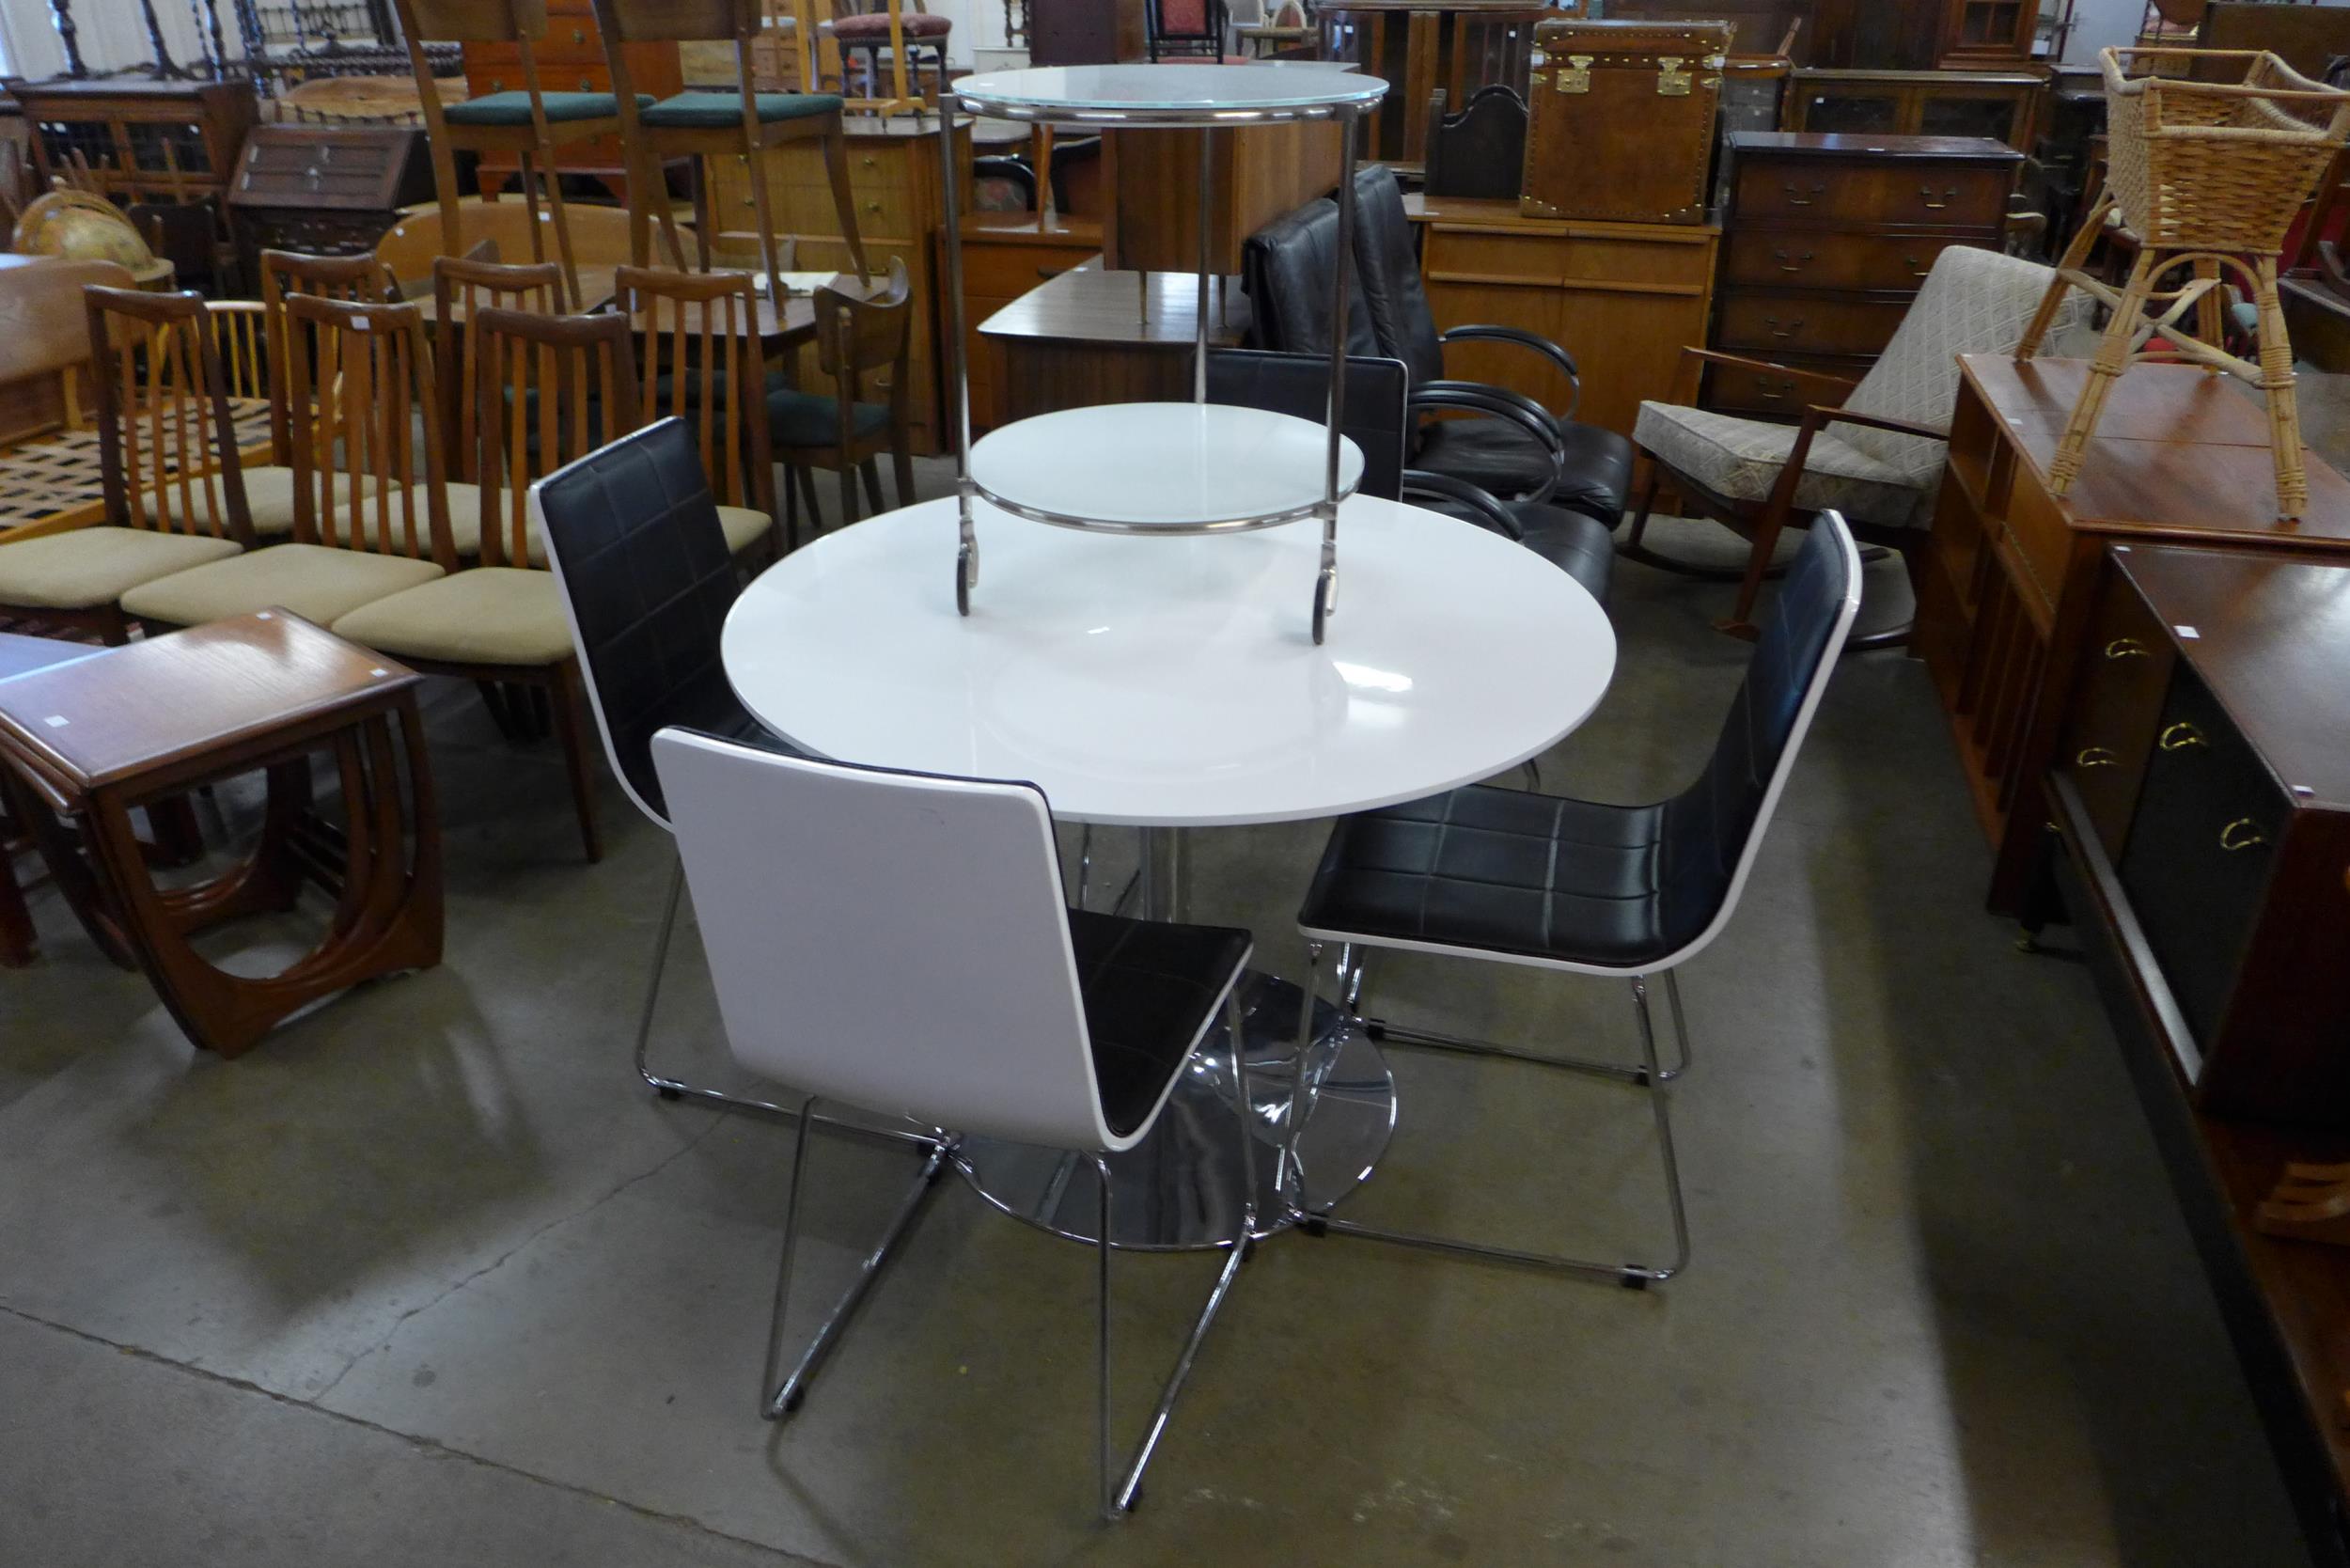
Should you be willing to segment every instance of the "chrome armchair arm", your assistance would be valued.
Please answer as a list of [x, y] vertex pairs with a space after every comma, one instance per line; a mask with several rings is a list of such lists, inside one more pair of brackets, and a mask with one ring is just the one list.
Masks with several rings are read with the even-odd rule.
[[1524, 528], [1506, 506], [1490, 493], [1465, 480], [1429, 471], [1406, 469], [1402, 475], [1402, 494], [1406, 500], [1416, 496], [1435, 497], [1454, 502], [1477, 513], [1484, 525], [1514, 541], [1524, 541]]
[[1469, 324], [1440, 332], [1438, 338], [1440, 345], [1462, 341], [1491, 341], [1507, 343], [1534, 352], [1546, 359], [1567, 378], [1571, 390], [1569, 405], [1562, 418], [1572, 419], [1579, 403], [1580, 388], [1579, 368], [1574, 357], [1559, 344], [1539, 335], [1516, 328], [1494, 324]]
[[1519, 395], [1477, 384], [1441, 382], [1423, 384], [1412, 392], [1408, 407], [1415, 414], [1429, 410], [1474, 413], [1513, 423], [1537, 440], [1550, 459], [1550, 475], [1535, 491], [1512, 499], [1533, 502], [1546, 501], [1563, 478], [1566, 453], [1563, 436], [1556, 420], [1544, 409]]

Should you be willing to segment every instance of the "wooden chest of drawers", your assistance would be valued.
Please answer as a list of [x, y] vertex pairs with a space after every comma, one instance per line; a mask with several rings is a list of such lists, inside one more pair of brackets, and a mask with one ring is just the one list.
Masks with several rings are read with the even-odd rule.
[[246, 141], [227, 199], [240, 261], [247, 277], [258, 277], [258, 252], [273, 248], [327, 256], [370, 252], [406, 207], [432, 199], [433, 192], [425, 132], [415, 128], [274, 124], [257, 127]]
[[[1991, 139], [1739, 132], [1729, 137], [1733, 163], [1722, 282], [1711, 346], [1853, 379], [1864, 374], [1898, 327], [1936, 254], [1953, 243], [1998, 248], [2021, 155]], [[1794, 414], [1799, 405], [1752, 373], [1709, 377], [1707, 405], [1750, 415]]]
[[2114, 547], [2090, 609], [2092, 633], [2076, 682], [2050, 782], [2059, 823], [2118, 932], [2178, 1074], [2206, 1111], [2285, 1121], [2350, 1125], [2350, 571], [2342, 566], [2236, 553], [2124, 545]]

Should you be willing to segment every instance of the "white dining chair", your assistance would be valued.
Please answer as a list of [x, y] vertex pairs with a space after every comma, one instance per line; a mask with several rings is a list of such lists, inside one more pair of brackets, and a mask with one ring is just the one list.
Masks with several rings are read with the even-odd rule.
[[[1131, 919], [1066, 907], [1047, 801], [1035, 786], [901, 773], [791, 756], [672, 727], [652, 737], [651, 751], [694, 901], [730, 1049], [741, 1065], [804, 1096], [762, 1394], [770, 1419], [796, 1409], [810, 1379], [967, 1135], [1041, 1145], [1092, 1165], [1098, 1184], [1097, 1431], [1101, 1510], [1111, 1517], [1129, 1508], [1199, 1346], [1250, 1247], [1256, 1211], [1246, 1204], [1219, 1274], [1129, 1465], [1113, 1474], [1109, 1414], [1111, 1180], [1107, 1157], [1146, 1138], [1178, 1080], [1214, 1034], [1220, 1011], [1234, 1041], [1242, 1037], [1235, 988], [1253, 946], [1247, 931]], [[884, 1237], [786, 1380], [774, 1384], [817, 1101], [909, 1119], [938, 1136]], [[1232, 1051], [1236, 1136], [1246, 1172], [1252, 1153], [1245, 1052]]]

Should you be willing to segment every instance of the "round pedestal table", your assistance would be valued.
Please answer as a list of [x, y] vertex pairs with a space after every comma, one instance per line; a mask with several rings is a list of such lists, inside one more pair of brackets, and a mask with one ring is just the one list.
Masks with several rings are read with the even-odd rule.
[[[1606, 616], [1578, 583], [1519, 545], [1471, 524], [1360, 494], [1342, 503], [1350, 553], [1342, 604], [1320, 647], [1295, 607], [1319, 569], [1320, 535], [1303, 527], [1219, 536], [1113, 535], [1042, 527], [979, 504], [974, 516], [990, 587], [964, 617], [935, 562], [960, 530], [955, 500], [892, 510], [819, 539], [758, 577], [731, 609], [723, 638], [725, 669], [745, 707], [774, 731], [815, 754], [867, 764], [1037, 784], [1059, 821], [1177, 830], [1323, 819], [1427, 796], [1505, 773], [1576, 729], [1606, 691], [1616, 647]], [[1231, 1124], [1230, 1042], [1218, 1041], [1176, 1091], [1150, 1138], [1113, 1162], [1119, 1247], [1179, 1248], [1228, 1243], [1246, 1196]], [[1316, 1103], [1299, 1155], [1308, 1205], [1324, 1208], [1367, 1178], [1394, 1124], [1394, 1085], [1377, 1047], [1323, 1007], [1309, 1054]], [[1257, 1212], [1266, 1231], [1283, 1222], [1271, 1190], [1287, 1103], [1299, 1074], [1297, 988], [1259, 974], [1245, 983], [1246, 1049], [1259, 1140]], [[1070, 1237], [1092, 1239], [1094, 1200], [1075, 1159], [1059, 1152], [972, 1138], [958, 1162], [978, 1190], [1009, 1212]]]

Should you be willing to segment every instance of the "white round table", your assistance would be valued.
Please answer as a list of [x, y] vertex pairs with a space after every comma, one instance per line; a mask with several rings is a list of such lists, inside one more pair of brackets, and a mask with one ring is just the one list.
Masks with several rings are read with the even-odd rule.
[[[1298, 610], [1319, 570], [1319, 530], [1299, 526], [1219, 536], [1113, 535], [1055, 528], [975, 507], [985, 590], [959, 616], [948, 572], [959, 524], [952, 499], [905, 507], [820, 538], [759, 576], [732, 607], [722, 640], [726, 672], [747, 709], [776, 733], [818, 756], [912, 770], [1036, 783], [1060, 820], [1164, 829], [1316, 820], [1425, 797], [1501, 774], [1545, 750], [1583, 723], [1607, 689], [1616, 646], [1606, 614], [1576, 582], [1520, 545], [1469, 523], [1361, 494], [1341, 506], [1345, 553], [1337, 614], [1319, 648]], [[1183, 1247], [1230, 1239], [1244, 1191], [1230, 1123], [1229, 1061], [1217, 1057], [1177, 1091], [1151, 1139], [1112, 1162], [1114, 1175], [1151, 1195], [1117, 1204], [1119, 1246]], [[1308, 1203], [1324, 1207], [1366, 1177], [1394, 1123], [1393, 1084], [1375, 1047], [1331, 1011], [1317, 1019], [1316, 1099], [1301, 1154]], [[964, 1169], [993, 1201], [1050, 1230], [1090, 1238], [1092, 1203], [1061, 1153], [970, 1141]], [[1246, 993], [1251, 1090], [1260, 1103], [1259, 1214], [1275, 1225], [1271, 1158], [1296, 1069], [1297, 990], [1258, 976]]]

